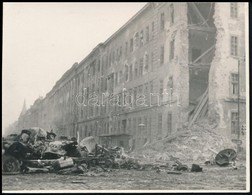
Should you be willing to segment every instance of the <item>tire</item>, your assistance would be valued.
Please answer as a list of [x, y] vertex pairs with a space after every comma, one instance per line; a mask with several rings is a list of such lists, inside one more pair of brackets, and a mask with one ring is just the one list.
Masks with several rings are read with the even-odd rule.
[[220, 166], [225, 166], [229, 165], [230, 162], [236, 159], [237, 155], [236, 151], [232, 149], [225, 149], [221, 151], [216, 155], [215, 160], [216, 164]]
[[2, 158], [2, 172], [10, 172], [8, 173], [12, 172], [10, 173], [15, 172], [19, 172], [20, 170], [20, 164], [18, 160], [14, 157], [9, 155], [3, 155]]

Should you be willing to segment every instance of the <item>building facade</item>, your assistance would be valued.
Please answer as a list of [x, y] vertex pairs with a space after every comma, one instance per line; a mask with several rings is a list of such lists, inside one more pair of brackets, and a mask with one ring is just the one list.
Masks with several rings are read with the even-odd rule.
[[208, 119], [217, 122], [218, 129], [223, 135], [236, 140], [239, 127], [245, 122], [246, 115], [245, 80], [245, 24], [244, 3], [166, 3], [148, 3], [134, 16], [116, 32], [103, 43], [99, 44], [92, 52], [79, 63], [75, 63], [60, 79], [46, 96], [35, 101], [33, 105], [18, 121], [18, 130], [33, 126], [37, 126], [47, 129], [53, 129], [57, 134], [71, 137], [79, 135], [81, 139], [87, 136], [94, 136], [98, 142], [107, 145], [116, 145], [126, 147], [141, 147], [146, 143], [158, 140], [183, 130], [187, 126], [194, 109], [198, 105], [203, 94], [207, 91]]

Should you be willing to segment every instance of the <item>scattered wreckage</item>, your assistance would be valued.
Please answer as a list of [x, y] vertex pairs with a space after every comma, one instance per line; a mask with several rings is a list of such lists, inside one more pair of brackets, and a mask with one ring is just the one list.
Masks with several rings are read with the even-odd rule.
[[[202, 172], [202, 167], [196, 164], [192, 164], [191, 170], [187, 165], [181, 163], [178, 158], [172, 157], [172, 163], [161, 164], [155, 163], [149, 164], [140, 162], [135, 158], [128, 155], [122, 147], [113, 147], [107, 148], [96, 143], [94, 137], [90, 136], [85, 138], [78, 143], [76, 138], [60, 140], [56, 140], [56, 135], [52, 132], [48, 132], [38, 127], [22, 130], [20, 135], [14, 134], [7, 137], [3, 140], [2, 165], [2, 173], [23, 173], [54, 172], [60, 174], [86, 174], [94, 169], [94, 174], [98, 174], [98, 172], [105, 172], [114, 169], [121, 169], [154, 170], [158, 173], [163, 169], [168, 170], [167, 174], [180, 174], [184, 171], [197, 172]], [[215, 164], [223, 167], [235, 162], [237, 155], [233, 149], [225, 149], [217, 154], [215, 158]]]
[[112, 168], [121, 167], [120, 160], [119, 159], [123, 157], [123, 149], [119, 147], [107, 148], [97, 144], [92, 136], [84, 139], [78, 144], [76, 139], [57, 141], [55, 139], [56, 135], [51, 132], [47, 132], [41, 128], [36, 127], [34, 128], [26, 129], [22, 130], [20, 135], [12, 136], [11, 138], [3, 140], [3, 147], [4, 151], [2, 153], [2, 172], [6, 173], [15, 172], [27, 173], [28, 172], [52, 172], [71, 167], [77, 167], [81, 169], [81, 165], [85, 164], [84, 168], [88, 169], [94, 166], [98, 166], [106, 168]]

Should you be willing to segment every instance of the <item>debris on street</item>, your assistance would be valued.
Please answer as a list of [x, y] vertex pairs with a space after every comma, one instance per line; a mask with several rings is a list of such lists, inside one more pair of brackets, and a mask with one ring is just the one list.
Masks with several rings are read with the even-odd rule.
[[[145, 144], [143, 148], [130, 152], [125, 152], [124, 148], [116, 146], [112, 147], [107, 147], [97, 144], [93, 136], [85, 138], [78, 143], [76, 138], [59, 140], [55, 140], [56, 134], [49, 132], [37, 127], [23, 130], [20, 135], [12, 136], [12, 142], [10, 138], [4, 145], [3, 164], [2, 172], [6, 172], [37, 173], [45, 173], [52, 172], [64, 175], [72, 174], [72, 175], [95, 176], [106, 176], [113, 169], [120, 169], [144, 171], [154, 171], [161, 174], [164, 170], [169, 174], [182, 174], [182, 172], [202, 172], [203, 168], [199, 164], [224, 166], [231, 165], [233, 169], [237, 169], [235, 162], [237, 156], [234, 147], [233, 143], [216, 134], [209, 129], [194, 124], [193, 129], [180, 132], [157, 142]], [[192, 168], [189, 169], [190, 164], [192, 164]]]
[[203, 168], [196, 164], [192, 164], [191, 172], [202, 172]]
[[175, 171], [168, 171], [167, 174], [172, 174], [181, 175], [182, 173], [183, 172]]
[[236, 154], [235, 150], [231, 149], [225, 149], [221, 151], [216, 155], [215, 160], [216, 164], [220, 166], [226, 166], [235, 160], [237, 156], [237, 152]]
[[[182, 164], [189, 165], [192, 163], [205, 164], [213, 165], [216, 164], [215, 159], [221, 164], [220, 159], [224, 158], [215, 157], [219, 152], [226, 149], [230, 149], [233, 151], [232, 155], [235, 159], [235, 150], [237, 146], [230, 140], [224, 137], [219, 135], [214, 131], [214, 127], [208, 125], [204, 125], [194, 124], [191, 129], [185, 129], [168, 137], [157, 142], [151, 143], [145, 146], [130, 153], [130, 155], [144, 162], [153, 163], [174, 163], [177, 158]], [[226, 159], [222, 162], [230, 161]]]

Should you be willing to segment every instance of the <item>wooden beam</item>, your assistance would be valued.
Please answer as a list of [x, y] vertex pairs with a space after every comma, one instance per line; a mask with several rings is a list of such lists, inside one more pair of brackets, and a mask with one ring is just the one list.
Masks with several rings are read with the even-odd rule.
[[206, 32], [213, 33], [216, 31], [215, 28], [211, 27], [199, 26], [200, 25], [190, 24], [192, 25], [188, 25], [188, 29], [193, 30]]
[[205, 115], [208, 108], [207, 104], [208, 106], [207, 102], [207, 100], [203, 107], [199, 113], [199, 114], [196, 119], [195, 121], [197, 121], [203, 118]]
[[200, 19], [201, 19], [204, 24], [208, 27], [209, 27], [209, 26], [206, 20], [202, 15], [198, 8], [195, 4], [194, 2], [190, 2], [189, 5], [190, 3], [192, 7], [196, 13], [199, 18]]
[[200, 102], [199, 107], [192, 119], [189, 124], [188, 128], [191, 128], [192, 124], [195, 122], [198, 117], [198, 116], [201, 111], [203, 107], [207, 101], [208, 98], [206, 96], [201, 103]]
[[204, 106], [207, 102], [208, 98], [208, 88], [207, 88], [203, 95], [201, 100], [198, 104], [195, 110], [192, 118], [190, 122], [189, 123], [188, 128], [191, 128], [192, 124], [195, 122], [198, 117], [198, 116], [202, 110]]
[[212, 46], [203, 53], [196, 59], [191, 63], [194, 64], [195, 63], [207, 54], [216, 46], [214, 45]]
[[[199, 111], [198, 110], [203, 101], [204, 101], [205, 97], [207, 97], [207, 94], [208, 88], [203, 94], [201, 97], [201, 98], [196, 107], [194, 113], [195, 113]], [[195, 115], [196, 114], [194, 114], [194, 115]]]

